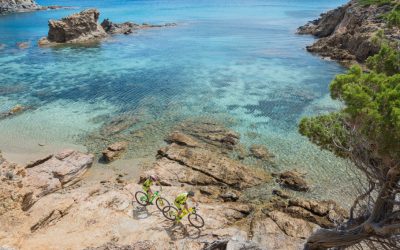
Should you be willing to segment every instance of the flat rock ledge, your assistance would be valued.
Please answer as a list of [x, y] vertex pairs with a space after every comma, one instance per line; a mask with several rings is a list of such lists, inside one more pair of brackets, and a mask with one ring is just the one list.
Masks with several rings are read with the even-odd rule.
[[109, 19], [105, 19], [101, 24], [98, 22], [100, 13], [97, 9], [88, 9], [79, 13], [73, 14], [60, 20], [49, 20], [48, 26], [49, 26], [48, 36], [42, 38], [38, 41], [39, 46], [50, 46], [62, 44], [73, 44], [97, 42], [112, 35], [119, 34], [130, 34], [137, 30], [159, 27], [175, 26], [175, 24], [156, 25], [142, 24], [142, 25], [130, 22], [120, 23], [112, 23]]
[[66, 150], [54, 155], [50, 155], [38, 160], [31, 162], [24, 166], [20, 166], [9, 162], [2, 158], [0, 161], [0, 177], [1, 181], [0, 186], [0, 216], [5, 213], [10, 209], [15, 208], [20, 208], [25, 211], [29, 209], [33, 204], [43, 197], [65, 187], [73, 184], [80, 180], [82, 176], [93, 163], [94, 156], [90, 154], [86, 154], [72, 150]]

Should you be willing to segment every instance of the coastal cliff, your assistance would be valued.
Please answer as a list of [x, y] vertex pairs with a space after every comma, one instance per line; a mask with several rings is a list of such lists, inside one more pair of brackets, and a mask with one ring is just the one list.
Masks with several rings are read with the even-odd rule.
[[43, 8], [39, 5], [33, 0], [0, 0], [0, 14], [3, 14], [17, 12], [24, 12], [42, 9]]
[[400, 32], [398, 27], [388, 25], [385, 15], [394, 9], [394, 3], [390, 3], [381, 5], [368, 5], [364, 4], [359, 0], [353, 0], [342, 6], [321, 15], [319, 19], [312, 21], [298, 29], [298, 34], [310, 34], [320, 38], [313, 44], [307, 47], [307, 51], [318, 54], [324, 57], [339, 61], [346, 64], [356, 61], [362, 63], [370, 56], [379, 51], [379, 45], [373, 41], [379, 31], [383, 31], [384, 38], [390, 41], [395, 41], [400, 39]]

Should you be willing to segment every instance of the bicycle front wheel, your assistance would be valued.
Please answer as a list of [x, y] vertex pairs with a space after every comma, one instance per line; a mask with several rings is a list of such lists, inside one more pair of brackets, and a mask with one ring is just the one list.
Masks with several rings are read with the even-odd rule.
[[172, 206], [165, 206], [162, 211], [163, 215], [169, 220], [174, 221], [176, 220], [178, 213], [178, 209]]
[[196, 228], [202, 228], [204, 226], [204, 222], [203, 218], [199, 215], [195, 213], [196, 214], [190, 214], [188, 217], [188, 221], [189, 219], [190, 224]]
[[147, 194], [141, 191], [139, 191], [135, 193], [135, 198], [138, 203], [143, 206], [147, 206], [148, 204], [148, 199]]
[[157, 208], [161, 211], [163, 211], [164, 208], [171, 205], [170, 204], [165, 198], [159, 197], [158, 199], [157, 197], [156, 204]]

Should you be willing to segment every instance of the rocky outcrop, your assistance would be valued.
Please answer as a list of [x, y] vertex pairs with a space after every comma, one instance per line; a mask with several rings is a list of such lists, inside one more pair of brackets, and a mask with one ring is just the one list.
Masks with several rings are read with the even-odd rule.
[[67, 43], [86, 43], [100, 40], [114, 34], [130, 34], [137, 30], [148, 28], [171, 26], [175, 24], [155, 25], [151, 25], [145, 24], [141, 25], [130, 22], [120, 23], [112, 23], [109, 19], [105, 19], [101, 24], [98, 23], [100, 12], [96, 9], [88, 9], [76, 14], [71, 15], [60, 20], [49, 20], [48, 24], [49, 28], [48, 36], [41, 39], [40, 38], [39, 45], [44, 46]]
[[128, 146], [128, 143], [124, 141], [120, 141], [122, 142], [116, 142], [110, 145], [102, 152], [104, 162], [111, 162], [115, 160], [119, 157], [120, 157], [123, 152], [125, 151]]
[[388, 12], [394, 7], [387, 5], [378, 6], [374, 5], [365, 6], [360, 4], [358, 0], [352, 0], [347, 4], [321, 15], [319, 19], [313, 21], [298, 29], [298, 34], [310, 34], [320, 38], [313, 45], [307, 46], [307, 50], [311, 52], [316, 53], [324, 57], [330, 58], [348, 64], [354, 61], [363, 62], [370, 56], [378, 52], [379, 46], [372, 41], [377, 31], [384, 30], [385, 35], [389, 40], [393, 39], [393, 34], [400, 34], [398, 29], [394, 28], [388, 28], [382, 15]]
[[320, 201], [311, 199], [307, 199], [299, 197], [293, 197], [287, 194], [282, 195], [282, 192], [277, 192], [276, 189], [273, 193], [278, 197], [276, 198], [272, 198], [267, 206], [262, 209], [264, 213], [268, 214], [274, 211], [279, 211], [283, 212], [292, 217], [307, 221], [313, 224], [315, 224], [323, 228], [331, 228], [338, 224], [342, 223], [350, 217], [347, 211], [338, 205], [335, 201], [329, 200], [324, 200]]
[[7, 208], [20, 208], [23, 210], [27, 210], [36, 202], [43, 197], [54, 192], [77, 182], [92, 164], [95, 156], [81, 153], [77, 151], [70, 150], [66, 150], [55, 155], [51, 155], [30, 163], [23, 167], [9, 162], [3, 159], [0, 165], [0, 176], [3, 180], [0, 184], [0, 191], [2, 208], [0, 208], [0, 215], [7, 212]]
[[100, 15], [99, 11], [95, 9], [88, 9], [76, 14], [71, 15], [60, 20], [50, 20], [48, 24], [49, 26], [49, 30], [47, 38], [42, 38], [38, 44], [44, 45], [50, 43], [75, 43], [91, 41], [103, 38], [107, 36], [107, 34], [102, 27], [98, 24], [98, 20]]
[[0, 0], [0, 14], [3, 14], [17, 12], [26, 12], [30, 11], [39, 10], [43, 8], [39, 5], [33, 0]]

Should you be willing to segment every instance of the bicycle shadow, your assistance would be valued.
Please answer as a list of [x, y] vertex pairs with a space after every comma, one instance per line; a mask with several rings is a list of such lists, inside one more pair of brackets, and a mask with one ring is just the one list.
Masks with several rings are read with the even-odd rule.
[[146, 219], [154, 215], [157, 211], [150, 212], [148, 209], [148, 206], [142, 206], [134, 202], [132, 204], [133, 207], [132, 212], [132, 216], [134, 219], [141, 220]]
[[182, 222], [176, 223], [170, 221], [164, 220], [165, 224], [164, 229], [167, 234], [170, 238], [172, 240], [178, 240], [186, 238], [192, 239], [196, 239], [200, 238], [202, 230], [189, 225], [184, 225]]

